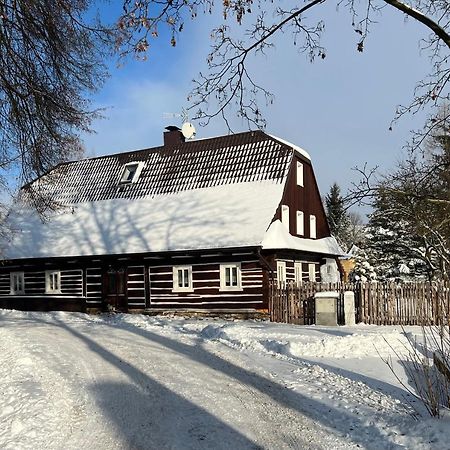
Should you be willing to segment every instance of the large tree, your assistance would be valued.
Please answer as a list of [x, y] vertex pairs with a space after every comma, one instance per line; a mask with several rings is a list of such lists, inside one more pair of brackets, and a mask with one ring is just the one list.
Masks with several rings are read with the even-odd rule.
[[88, 0], [2, 0], [0, 4], [0, 182], [7, 183], [14, 174], [19, 183], [24, 183], [42, 174], [56, 164], [67, 159], [81, 151], [80, 133], [88, 131], [92, 120], [97, 114], [90, 107], [89, 95], [101, 86], [106, 73], [102, 61], [112, 35], [95, 20], [87, 20], [87, 13], [93, 2]]
[[[264, 126], [265, 122], [261, 112], [261, 102], [271, 102], [271, 95], [266, 86], [258, 86], [248, 66], [249, 56], [259, 52], [264, 52], [271, 46], [276, 35], [289, 30], [292, 34], [292, 43], [311, 59], [326, 57], [326, 50], [322, 47], [320, 39], [325, 28], [321, 7], [324, 3], [334, 3], [336, 7], [347, 8], [351, 17], [351, 25], [357, 33], [356, 50], [362, 52], [373, 21], [381, 21], [384, 15], [396, 11], [421, 24], [429, 33], [428, 38], [421, 42], [421, 47], [430, 57], [430, 74], [424, 79], [419, 81], [411, 103], [397, 111], [397, 116], [410, 112], [415, 112], [427, 106], [437, 106], [450, 96], [448, 92], [450, 45], [449, 25], [450, 21], [450, 5], [448, 0], [412, 0], [409, 4], [401, 0], [302, 0], [294, 3], [286, 1], [273, 2], [268, 0], [257, 2], [250, 0], [223, 0], [221, 4], [225, 23], [212, 31], [214, 43], [207, 59], [209, 71], [199, 76], [191, 96], [191, 109], [206, 122], [218, 115], [226, 117], [228, 110], [237, 111], [238, 115], [248, 120], [250, 125]], [[119, 21], [120, 33], [116, 42], [122, 56], [131, 53], [141, 56], [150, 50], [150, 42], [168, 28], [172, 45], [175, 45], [187, 19], [196, 17], [199, 12], [210, 12], [216, 6], [212, 0], [173, 0], [169, 1], [149, 0], [124, 0], [124, 14]], [[229, 21], [231, 17], [246, 28], [246, 32], [236, 34]], [[432, 113], [421, 138], [434, 125]]]

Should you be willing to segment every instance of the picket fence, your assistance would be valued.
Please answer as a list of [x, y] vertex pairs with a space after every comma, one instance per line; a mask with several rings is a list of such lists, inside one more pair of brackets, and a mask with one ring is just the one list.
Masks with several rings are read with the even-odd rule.
[[338, 324], [344, 324], [343, 299], [344, 291], [353, 291], [355, 295], [355, 307], [356, 321], [368, 324], [387, 325], [415, 325], [448, 324], [450, 319], [450, 283], [446, 282], [370, 283], [321, 283], [307, 282], [297, 285], [292, 281], [281, 287], [272, 282], [269, 287], [269, 311], [271, 321], [306, 325], [315, 323], [315, 310], [314, 293], [324, 291], [336, 291], [340, 293], [337, 304]]

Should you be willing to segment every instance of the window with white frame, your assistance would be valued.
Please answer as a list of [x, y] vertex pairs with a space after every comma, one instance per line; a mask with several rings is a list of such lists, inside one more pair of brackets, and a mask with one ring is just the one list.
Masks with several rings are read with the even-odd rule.
[[297, 211], [296, 222], [297, 231], [297, 235], [299, 235], [303, 236], [304, 234], [304, 213], [301, 211]]
[[173, 269], [173, 291], [193, 291], [192, 272], [192, 266], [174, 266]]
[[289, 232], [290, 229], [289, 222], [289, 206], [285, 205], [281, 205], [281, 219], [282, 223], [286, 228]]
[[286, 283], [286, 262], [284, 261], [277, 261], [277, 281], [278, 285], [280, 288], [285, 287]]
[[46, 271], [45, 274], [45, 293], [51, 293], [49, 294], [60, 293], [61, 291], [61, 276], [60, 271]]
[[303, 187], [304, 185], [304, 168], [302, 163], [298, 161], [297, 162], [297, 185]]
[[294, 267], [295, 281], [296, 285], [300, 285], [302, 282], [302, 263], [300, 262], [296, 262], [294, 263]]
[[310, 215], [310, 238], [315, 239], [317, 234], [316, 231], [316, 216], [314, 215]]
[[23, 294], [25, 293], [25, 287], [24, 272], [14, 272], [10, 273], [10, 294], [14, 295]]
[[220, 290], [242, 290], [241, 269], [240, 264], [220, 264]]
[[124, 165], [120, 180], [120, 184], [126, 184], [136, 182], [138, 179], [143, 166], [143, 162], [131, 162]]
[[315, 282], [316, 280], [316, 264], [312, 263], [311, 262], [308, 266], [309, 270], [309, 281], [311, 281]]

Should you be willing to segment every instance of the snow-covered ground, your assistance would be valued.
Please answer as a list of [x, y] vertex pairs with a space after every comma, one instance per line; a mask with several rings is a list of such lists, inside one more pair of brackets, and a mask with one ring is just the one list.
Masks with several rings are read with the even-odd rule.
[[[399, 327], [356, 326], [352, 327], [305, 327], [246, 321], [202, 320], [130, 315], [92, 316], [76, 313], [43, 313], [0, 311], [0, 449], [286, 449], [450, 449], [450, 419], [428, 419], [418, 403], [404, 390], [380, 357], [386, 358], [396, 350], [401, 355], [408, 341]], [[396, 372], [407, 383], [402, 367], [396, 363]], [[420, 334], [419, 328], [408, 327], [406, 332]], [[417, 413], [424, 413], [423, 420], [416, 420]]]

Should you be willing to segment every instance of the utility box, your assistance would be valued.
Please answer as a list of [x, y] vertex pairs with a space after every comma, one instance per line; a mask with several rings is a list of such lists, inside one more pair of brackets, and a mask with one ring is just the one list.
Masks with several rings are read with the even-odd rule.
[[339, 293], [334, 291], [328, 291], [324, 292], [319, 292], [315, 294], [315, 324], [325, 326], [337, 326], [337, 301], [339, 297]]
[[353, 291], [345, 291], [344, 296], [344, 315], [345, 325], [355, 325], [355, 296]]

